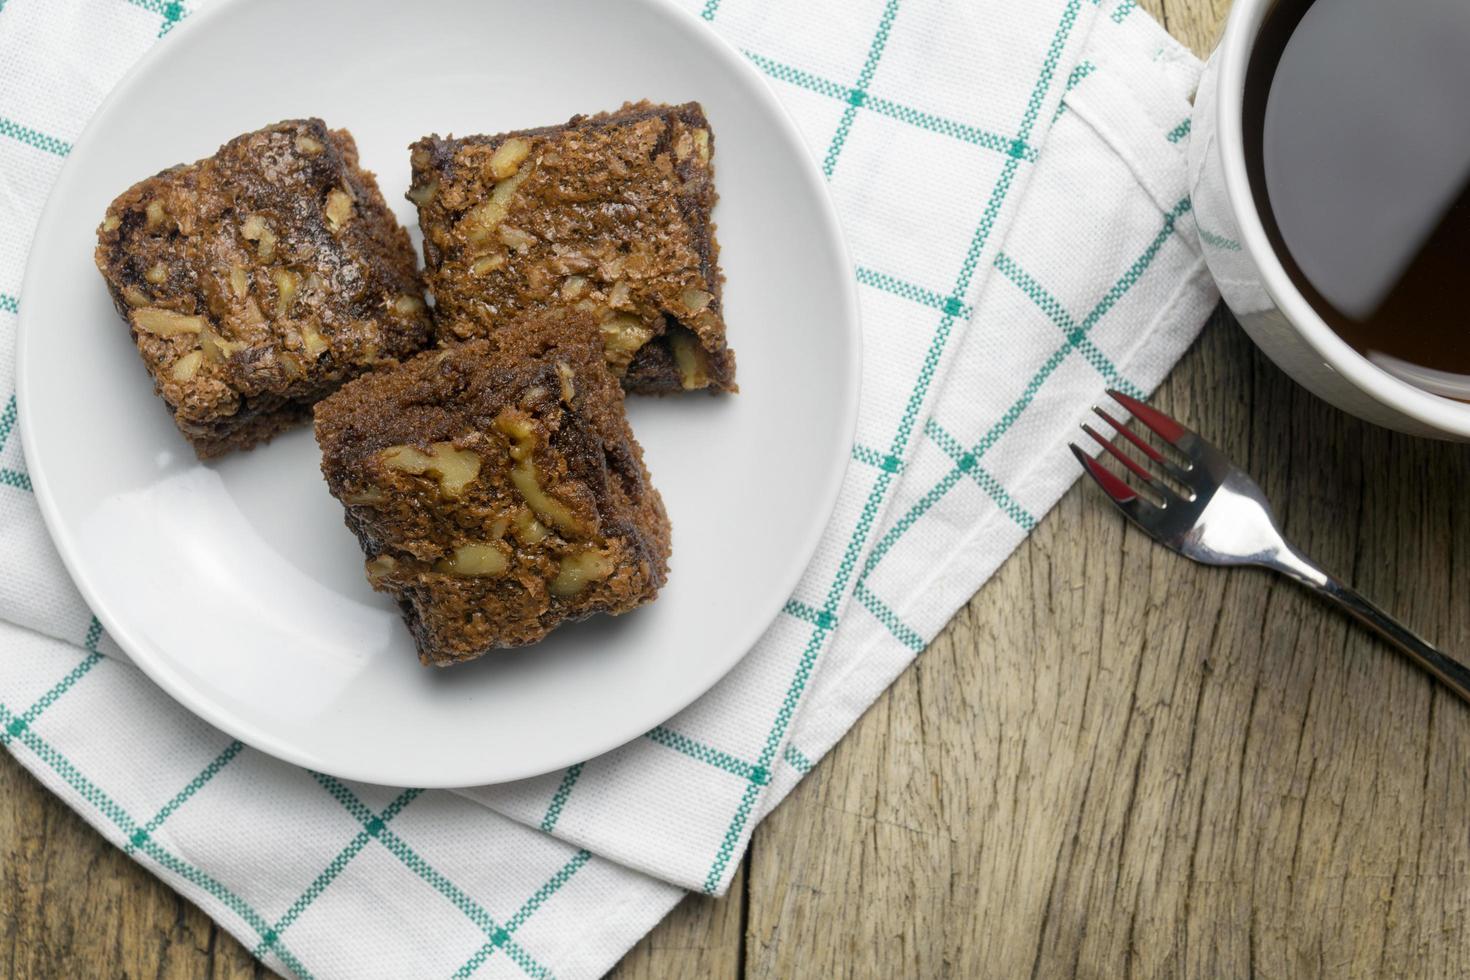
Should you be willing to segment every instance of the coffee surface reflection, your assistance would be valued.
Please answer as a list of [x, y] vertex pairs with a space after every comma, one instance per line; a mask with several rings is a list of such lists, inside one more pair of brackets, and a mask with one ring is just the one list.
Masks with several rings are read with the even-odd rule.
[[1470, 269], [1470, 126], [1465, 123], [1470, 97], [1470, 0], [1281, 0], [1267, 16], [1247, 73], [1243, 122], [1249, 180], [1272, 245], [1298, 289], [1341, 338], [1385, 370], [1436, 394], [1470, 401], [1470, 327], [1465, 286]]

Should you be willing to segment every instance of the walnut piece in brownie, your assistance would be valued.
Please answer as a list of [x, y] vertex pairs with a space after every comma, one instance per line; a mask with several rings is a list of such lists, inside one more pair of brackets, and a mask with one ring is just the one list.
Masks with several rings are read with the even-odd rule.
[[440, 343], [492, 335], [526, 315], [560, 307], [592, 313], [608, 362], [629, 393], [666, 393], [694, 389], [736, 391], [734, 354], [727, 346], [722, 310], [722, 281], [711, 211], [715, 202], [712, 131], [699, 104], [657, 105], [645, 102], [625, 104], [618, 112], [575, 117], [564, 125], [488, 136], [421, 139], [410, 148], [414, 182], [407, 196], [418, 205], [430, 291], [434, 294]]
[[329, 130], [320, 119], [286, 121], [230, 140], [211, 158], [172, 168], [133, 186], [110, 205], [98, 233], [96, 259], [118, 310], [128, 321], [145, 365], [180, 430], [202, 458], [251, 447], [310, 417], [312, 405], [347, 380], [387, 360], [396, 360], [423, 349], [433, 338], [410, 238], [390, 212], [372, 174], [359, 167], [356, 145], [347, 130]]
[[622, 391], [591, 337], [596, 325], [587, 314], [575, 314], [530, 322], [496, 341], [483, 339], [419, 355], [402, 365], [354, 380], [316, 406], [316, 432], [329, 489], [346, 508], [346, 522], [364, 549], [369, 582], [397, 599], [424, 664], [444, 666], [480, 657], [493, 649], [535, 643], [560, 623], [599, 613], [620, 614], [652, 600], [666, 579], [670, 525], [624, 415]]

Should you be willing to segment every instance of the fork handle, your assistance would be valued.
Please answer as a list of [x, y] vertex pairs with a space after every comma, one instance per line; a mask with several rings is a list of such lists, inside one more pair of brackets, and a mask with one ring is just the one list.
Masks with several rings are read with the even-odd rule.
[[1294, 550], [1276, 555], [1269, 565], [1302, 583], [1338, 605], [1437, 679], [1463, 700], [1470, 704], [1470, 668], [1440, 651], [1399, 622], [1359, 592], [1323, 570]]

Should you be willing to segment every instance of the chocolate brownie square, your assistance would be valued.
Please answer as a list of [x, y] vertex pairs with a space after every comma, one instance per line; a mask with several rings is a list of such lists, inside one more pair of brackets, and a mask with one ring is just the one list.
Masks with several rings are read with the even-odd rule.
[[623, 394], [594, 340], [595, 323], [584, 313], [527, 322], [495, 339], [481, 339], [420, 355], [395, 368], [356, 379], [316, 406], [316, 431], [330, 492], [346, 507], [346, 521], [364, 549], [369, 583], [397, 599], [424, 664], [444, 666], [480, 657], [493, 649], [535, 643], [561, 623], [598, 613], [621, 614], [651, 601], [666, 579], [670, 525], [623, 412]]
[[407, 196], [418, 205], [430, 289], [435, 297], [440, 343], [493, 335], [527, 315], [554, 309], [577, 309], [591, 314], [609, 364], [630, 393], [665, 393], [696, 389], [736, 391], [734, 353], [727, 347], [717, 244], [710, 213], [715, 202], [712, 130], [699, 104], [659, 105], [644, 102], [626, 104], [618, 112], [575, 117], [564, 125], [485, 136], [421, 139], [410, 148], [414, 182]]
[[371, 173], [361, 169], [352, 135], [311, 119], [282, 122], [230, 140], [213, 157], [168, 169], [131, 187], [110, 205], [98, 233], [96, 260], [120, 314], [128, 321], [141, 358], [180, 430], [202, 458], [249, 448], [310, 417], [312, 405], [357, 374], [424, 349], [433, 336], [410, 238], [394, 219]]

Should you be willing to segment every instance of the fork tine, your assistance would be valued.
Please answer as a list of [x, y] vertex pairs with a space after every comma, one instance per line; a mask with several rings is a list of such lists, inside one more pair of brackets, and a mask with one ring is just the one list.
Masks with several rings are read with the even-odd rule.
[[1122, 423], [1100, 407], [1094, 406], [1094, 412], [1110, 425], [1116, 432], [1123, 436], [1151, 460], [1156, 463], [1163, 464], [1167, 462], [1166, 458], [1159, 452]]
[[1123, 423], [1101, 408], [1094, 406], [1094, 412], [1104, 420], [1118, 433], [1149, 458], [1154, 464], [1179, 482], [1188, 485], [1190, 481], [1187, 472], [1140, 437]]
[[[1170, 486], [1157, 478], [1136, 461], [1123, 452], [1111, 441], [1084, 422], [1081, 428], [1109, 454], [1148, 485], [1149, 491], [1157, 500], [1149, 499], [1149, 503], [1164, 507], [1173, 506], [1182, 502], [1182, 497]], [[1159, 464], [1164, 468], [1173, 471], [1167, 462]]]
[[1108, 389], [1107, 394], [1128, 410], [1131, 414], [1163, 439], [1183, 451], [1188, 451], [1186, 444], [1190, 438], [1199, 439], [1196, 434], [1170, 417], [1138, 400], [1114, 389]]
[[1128, 517], [1141, 525], [1145, 519], [1159, 512], [1159, 507], [1139, 496], [1128, 484], [1105, 468], [1092, 457], [1072, 442], [1069, 447], [1086, 472]]
[[1081, 426], [1082, 430], [1090, 436], [1106, 451], [1138, 477], [1151, 484], [1155, 482], [1153, 476], [1142, 466], [1115, 446], [1111, 441], [1084, 422]]
[[1103, 467], [1093, 458], [1074, 443], [1070, 443], [1069, 447], [1082, 466], [1114, 501], [1121, 504], [1138, 498], [1138, 494], [1121, 479]]

